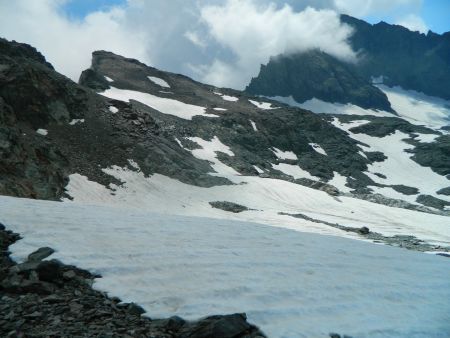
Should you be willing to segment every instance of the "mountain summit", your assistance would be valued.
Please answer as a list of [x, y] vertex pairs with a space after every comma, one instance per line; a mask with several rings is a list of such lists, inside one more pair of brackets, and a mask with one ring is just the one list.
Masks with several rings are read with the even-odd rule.
[[355, 29], [348, 43], [358, 55], [356, 62], [343, 61], [318, 50], [295, 54], [274, 56], [267, 65], [262, 65], [259, 75], [252, 80], [245, 90], [251, 94], [275, 97], [291, 97], [299, 104], [314, 98], [333, 103], [353, 104], [368, 109], [392, 111], [392, 107], [385, 94], [374, 85], [400, 86], [406, 90], [411, 90], [450, 100], [450, 32], [441, 35], [430, 32], [426, 35], [411, 31], [401, 26], [388, 24], [383, 22], [373, 25], [347, 15], [341, 15], [341, 21]]

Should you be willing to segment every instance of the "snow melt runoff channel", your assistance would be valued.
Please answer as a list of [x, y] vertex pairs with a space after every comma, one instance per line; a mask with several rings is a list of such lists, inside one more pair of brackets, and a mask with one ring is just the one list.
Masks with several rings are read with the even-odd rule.
[[300, 232], [252, 223], [183, 216], [170, 216], [115, 208], [4, 197], [0, 197], [0, 222], [25, 237], [11, 247], [14, 259], [21, 262], [31, 251], [44, 246], [53, 247], [57, 252], [50, 257], [102, 274], [93, 286], [125, 301], [137, 301], [146, 309], [148, 315], [155, 318], [179, 315], [187, 319], [195, 319], [207, 315], [246, 312], [251, 322], [257, 325], [270, 337], [327, 337], [331, 331], [356, 337], [450, 337], [450, 260], [446, 258], [342, 238]]

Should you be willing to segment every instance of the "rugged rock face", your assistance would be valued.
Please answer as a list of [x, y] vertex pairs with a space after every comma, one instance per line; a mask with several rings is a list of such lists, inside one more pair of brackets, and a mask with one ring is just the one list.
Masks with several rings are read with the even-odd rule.
[[0, 337], [115, 337], [208, 338], [264, 338], [264, 334], [256, 327], [248, 323], [245, 314], [220, 315], [208, 317], [194, 322], [188, 322], [178, 317], [172, 317], [168, 319], [151, 319], [141, 315], [146, 312], [139, 306], [133, 303], [123, 303], [117, 298], [111, 298], [101, 292], [93, 290], [91, 286], [94, 278], [100, 278], [73, 266], [67, 266], [56, 260], [45, 261], [41, 260], [52, 254], [53, 250], [49, 248], [42, 248], [30, 255], [27, 262], [17, 264], [9, 258], [8, 247], [21, 237], [1, 227], [0, 235]]
[[115, 102], [122, 112], [113, 118], [109, 109], [113, 102], [55, 72], [43, 56], [30, 46], [0, 39], [0, 193], [6, 195], [44, 199], [59, 199], [64, 193], [68, 174], [79, 173], [95, 181], [107, 185], [113, 181], [111, 177], [104, 174], [101, 169], [112, 165], [127, 166], [129, 158], [137, 161], [146, 175], [157, 172], [176, 177], [185, 182], [206, 186], [229, 183], [226, 179], [213, 177], [205, 173], [213, 171], [208, 163], [197, 159], [190, 153], [180, 148], [173, 138], [166, 137], [166, 133], [148, 114], [123, 102]]
[[434, 143], [419, 144], [413, 151], [414, 154], [412, 158], [421, 165], [430, 167], [436, 172], [440, 174], [445, 176], [450, 179], [450, 135], [443, 135], [438, 137]]
[[329, 102], [344, 103], [351, 103], [366, 108], [373, 108], [388, 111], [392, 111], [390, 104], [385, 94], [356, 72], [352, 64], [337, 59], [319, 50], [315, 50], [299, 54], [273, 57], [267, 65], [262, 65], [259, 75], [250, 82], [245, 91], [252, 94], [273, 97], [279, 96], [284, 97], [292, 96], [295, 101], [301, 103], [313, 98]]
[[62, 85], [66, 79], [52, 70], [51, 65], [46, 62], [44, 57], [33, 48], [29, 46], [0, 39], [0, 190], [1, 194], [34, 198], [55, 199], [61, 196], [65, 185], [68, 166], [67, 158], [47, 140], [35, 132], [39, 128], [45, 128], [50, 121], [56, 124], [69, 119], [72, 112], [58, 97], [67, 95], [66, 88]]
[[450, 31], [441, 35], [430, 32], [425, 35], [418, 32], [412, 32], [401, 26], [388, 24], [384, 22], [372, 25], [361, 20], [342, 14], [341, 21], [352, 26], [355, 30], [350, 40], [353, 49], [361, 53], [360, 61], [356, 66], [356, 70], [369, 81], [372, 76], [383, 76], [385, 85], [393, 86], [398, 85], [406, 89], [412, 89], [430, 95], [450, 99]]
[[400, 86], [405, 89], [416, 91], [450, 100], [450, 32], [441, 35], [430, 32], [426, 35], [411, 31], [399, 25], [391, 25], [383, 22], [373, 25], [347, 15], [341, 15], [341, 21], [355, 29], [349, 41], [354, 51], [358, 53], [358, 61], [354, 63], [340, 61], [336, 58], [319, 51], [308, 52], [296, 55], [275, 57], [266, 65], [262, 65], [259, 75], [251, 81], [246, 90], [250, 93], [258, 95], [292, 97], [300, 104], [313, 97], [329, 102], [352, 103], [361, 107], [379, 109], [390, 111], [390, 105], [385, 95], [375, 87], [371, 85], [372, 79], [382, 77], [382, 82], [389, 86]]

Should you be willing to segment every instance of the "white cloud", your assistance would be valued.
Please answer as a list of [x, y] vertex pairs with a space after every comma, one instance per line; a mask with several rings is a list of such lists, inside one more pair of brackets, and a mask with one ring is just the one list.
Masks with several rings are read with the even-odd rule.
[[[92, 13], [83, 19], [76, 21], [63, 14], [62, 6], [67, 0], [0, 0], [0, 33], [2, 37], [32, 44], [45, 55], [58, 71], [76, 80], [83, 69], [89, 68], [92, 51], [102, 49], [138, 59], [161, 69], [182, 73], [212, 84], [242, 88], [257, 74], [260, 64], [268, 62], [270, 56], [286, 52], [304, 51], [313, 48], [318, 48], [343, 59], [350, 60], [355, 56], [346, 42], [351, 33], [350, 27], [340, 23], [337, 12], [344, 12], [357, 16], [380, 12], [385, 8], [392, 9], [400, 7], [411, 8], [420, 4], [420, 0], [275, 0], [128, 0], [125, 6], [108, 8]], [[418, 26], [413, 26], [409, 20], [409, 28]]]
[[396, 22], [396, 24], [401, 25], [407, 28], [412, 31], [417, 31], [421, 33], [426, 33], [430, 30], [429, 29], [423, 19], [416, 15], [412, 14], [411, 14], [402, 18]]
[[146, 51], [144, 34], [129, 31], [125, 23], [126, 19], [126, 13], [124, 9], [114, 8], [106, 12], [95, 12], [86, 17], [83, 21], [77, 22], [71, 21], [61, 14], [59, 9], [64, 1], [58, 0], [50, 0], [30, 1], [18, 0], [12, 1], [0, 0], [0, 12], [2, 16], [0, 23], [0, 30], [3, 37], [31, 44], [43, 53], [56, 69], [71, 78], [77, 80], [82, 69], [88, 68], [90, 64], [92, 51], [100, 49], [107, 49], [120, 54], [125, 54], [145, 61], [149, 61]]
[[210, 36], [222, 46], [232, 51], [235, 57], [233, 61], [225, 61], [217, 58], [206, 71], [202, 78], [207, 82], [241, 88], [245, 86], [253, 76], [257, 75], [260, 65], [268, 62], [270, 57], [285, 53], [299, 52], [317, 48], [345, 60], [353, 60], [356, 56], [346, 41], [351, 36], [352, 30], [349, 26], [341, 24], [339, 17], [333, 10], [317, 10], [309, 7], [300, 12], [296, 12], [288, 5], [278, 8], [274, 4], [264, 5], [257, 5], [255, 1], [247, 0], [230, 0], [221, 6], [207, 6], [202, 9], [201, 16], [207, 25]]
[[199, 47], [204, 48], [207, 46], [207, 43], [200, 37], [198, 33], [191, 31], [187, 31], [184, 35], [185, 37], [195, 45]]

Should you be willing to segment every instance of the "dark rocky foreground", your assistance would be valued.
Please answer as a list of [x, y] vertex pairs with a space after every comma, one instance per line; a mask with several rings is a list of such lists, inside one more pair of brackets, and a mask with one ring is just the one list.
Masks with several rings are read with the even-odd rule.
[[137, 337], [230, 338], [259, 338], [266, 337], [259, 329], [247, 322], [245, 314], [237, 314], [209, 317], [193, 322], [188, 322], [178, 317], [154, 320], [141, 315], [145, 312], [139, 305], [122, 303], [119, 298], [110, 298], [104, 293], [92, 289], [93, 279], [99, 277], [77, 267], [65, 265], [57, 260], [43, 260], [54, 252], [49, 248], [42, 248], [31, 254], [26, 262], [17, 265], [9, 256], [8, 246], [20, 239], [19, 235], [6, 230], [0, 223], [0, 337]]

